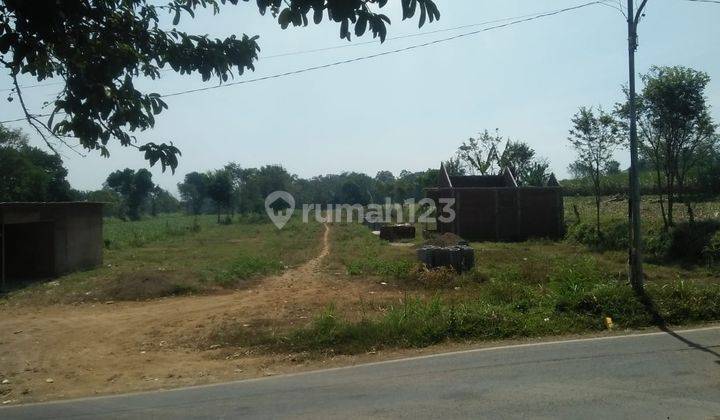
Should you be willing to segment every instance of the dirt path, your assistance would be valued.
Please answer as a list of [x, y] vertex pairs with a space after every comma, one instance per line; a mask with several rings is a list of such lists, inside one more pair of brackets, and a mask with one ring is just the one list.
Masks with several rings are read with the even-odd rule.
[[260, 376], [302, 368], [305, 364], [287, 356], [254, 354], [247, 349], [239, 349], [235, 352], [212, 348], [205, 338], [211, 330], [228, 321], [235, 321], [248, 328], [269, 323], [282, 326], [306, 324], [320, 310], [331, 302], [352, 305], [372, 291], [374, 285], [339, 279], [322, 271], [322, 261], [330, 252], [330, 229], [326, 224], [321, 254], [301, 266], [287, 270], [283, 274], [264, 279], [251, 288], [221, 295], [170, 298], [146, 302], [126, 302], [109, 304], [58, 305], [46, 307], [6, 307], [0, 310], [0, 381], [7, 379], [9, 383], [0, 385], [0, 401], [12, 403], [170, 387]]

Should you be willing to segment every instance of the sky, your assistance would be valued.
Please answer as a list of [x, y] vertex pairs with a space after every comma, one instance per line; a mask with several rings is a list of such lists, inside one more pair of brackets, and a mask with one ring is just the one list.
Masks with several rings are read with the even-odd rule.
[[[186, 172], [216, 169], [231, 161], [248, 168], [275, 163], [302, 177], [351, 171], [373, 175], [381, 170], [416, 171], [439, 167], [440, 162], [452, 156], [463, 141], [481, 131], [499, 129], [503, 136], [527, 142], [561, 179], [575, 156], [567, 141], [570, 119], [580, 106], [602, 106], [609, 110], [623, 98], [622, 87], [627, 84], [627, 24], [617, 9], [596, 4], [589, 7], [414, 50], [302, 74], [168, 98], [169, 109], [156, 118], [156, 128], [138, 134], [139, 142], [173, 142], [183, 152], [176, 174], [152, 168], [154, 181], [174, 193]], [[258, 35], [262, 51], [254, 73], [250, 71], [234, 80], [251, 79], [410, 46], [479, 29], [474, 27], [356, 46], [339, 38], [339, 26], [326, 20], [319, 25], [282, 30], [270, 15], [260, 16], [252, 1], [225, 7], [218, 16], [206, 11], [180, 21], [180, 30], [222, 38], [234, 34]], [[651, 0], [638, 32], [637, 73], [645, 73], [653, 65], [683, 65], [707, 72], [713, 80], [706, 93], [715, 120], [720, 122], [720, 4], [678, 0]], [[416, 34], [575, 6], [583, 0], [436, 0], [442, 19], [418, 29], [416, 19], [402, 22], [399, 1], [391, 0], [383, 10], [392, 20], [388, 37]], [[111, 146], [109, 159], [91, 151], [83, 157], [66, 148], [60, 148], [73, 187], [82, 190], [98, 189], [113, 169], [148, 167], [137, 150]], [[199, 75], [183, 76], [164, 71], [162, 80], [139, 80], [137, 84], [148, 92], [167, 93], [219, 84], [217, 80], [202, 82]], [[24, 90], [26, 100], [33, 111], [41, 114], [43, 101], [51, 101], [60, 86], [53, 85]], [[0, 120], [22, 116], [17, 100], [0, 104]], [[7, 124], [25, 129], [33, 144], [43, 148], [41, 139], [24, 123]], [[337, 46], [345, 47], [318, 52], [271, 58], [266, 56]], [[616, 157], [625, 168], [629, 160], [627, 150], [617, 150]], [[0, 76], [0, 89], [10, 89], [11, 81], [8, 76]], [[20, 83], [29, 85], [39, 83], [26, 77]], [[164, 17], [163, 26], [171, 28], [170, 17]], [[369, 34], [352, 42], [371, 41]]]

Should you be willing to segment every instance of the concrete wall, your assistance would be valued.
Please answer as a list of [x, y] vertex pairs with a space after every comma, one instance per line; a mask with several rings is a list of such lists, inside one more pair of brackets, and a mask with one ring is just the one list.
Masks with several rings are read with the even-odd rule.
[[560, 238], [564, 233], [563, 200], [561, 187], [503, 187], [501, 188], [436, 188], [427, 191], [428, 197], [436, 201], [441, 197], [452, 197], [456, 199], [455, 208], [457, 215], [455, 222], [449, 223], [438, 222], [438, 231], [454, 233], [468, 240], [481, 241], [520, 241], [535, 237]]
[[102, 264], [103, 256], [103, 226], [102, 207], [83, 207], [75, 209], [66, 209], [65, 216], [55, 223], [55, 265], [56, 275], [82, 269], [91, 268]]
[[[31, 250], [40, 253], [50, 253], [52, 264], [51, 275], [58, 275], [77, 270], [91, 268], [102, 264], [103, 254], [103, 206], [99, 203], [0, 203], [0, 222], [8, 231], [5, 255], [12, 256], [18, 253], [10, 247], [22, 247], [24, 254]], [[6, 266], [14, 265], [13, 274], [18, 272], [18, 265], [22, 265], [27, 258], [11, 260], [6, 258]], [[37, 235], [33, 233], [40, 224], [48, 227], [49, 234]], [[28, 276], [32, 276], [33, 269], [27, 267]], [[18, 238], [18, 232], [26, 237]]]

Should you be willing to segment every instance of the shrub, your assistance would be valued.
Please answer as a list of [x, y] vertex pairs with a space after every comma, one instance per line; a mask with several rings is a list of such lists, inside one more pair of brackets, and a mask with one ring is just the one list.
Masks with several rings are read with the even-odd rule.
[[693, 222], [680, 224], [671, 230], [672, 239], [672, 243], [665, 258], [671, 259], [682, 260], [690, 262], [696, 262], [700, 260], [705, 250], [715, 234], [720, 230], [720, 222], [711, 220]]
[[626, 220], [613, 219], [601, 222], [601, 232], [598, 234], [595, 223], [584, 222], [573, 224], [568, 227], [566, 236], [568, 240], [588, 246], [601, 251], [612, 250], [621, 250], [628, 247], [629, 224]]
[[[668, 231], [656, 226], [650, 226], [643, 236], [645, 253], [648, 255], [664, 261], [677, 260], [688, 262], [697, 262], [704, 258], [712, 260], [713, 247], [718, 245], [711, 245], [712, 238], [720, 231], [720, 222], [712, 220], [705, 220], [679, 224]], [[595, 225], [588, 223], [577, 223], [569, 226], [566, 237], [570, 241], [585, 245], [593, 249], [601, 251], [607, 251], [611, 250], [620, 251], [627, 249], [629, 236], [629, 223], [625, 220], [614, 219], [603, 221], [601, 228], [601, 234], [598, 235]]]
[[716, 231], [712, 236], [703, 250], [703, 256], [707, 261], [709, 267], [714, 267], [718, 264], [720, 264], [720, 231]]
[[650, 231], [643, 237], [644, 241], [644, 250], [647, 255], [662, 260], [667, 259], [673, 244], [673, 236], [667, 231], [661, 228], [659, 229]]

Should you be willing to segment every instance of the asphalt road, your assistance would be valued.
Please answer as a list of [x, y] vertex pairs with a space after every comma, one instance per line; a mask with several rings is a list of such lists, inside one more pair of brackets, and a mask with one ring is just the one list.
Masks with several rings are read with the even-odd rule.
[[720, 326], [670, 334], [662, 333], [553, 342], [489, 348], [321, 371], [192, 388], [0, 408], [1, 419], [130, 418], [351, 418], [604, 418], [700, 419], [720, 417]]

